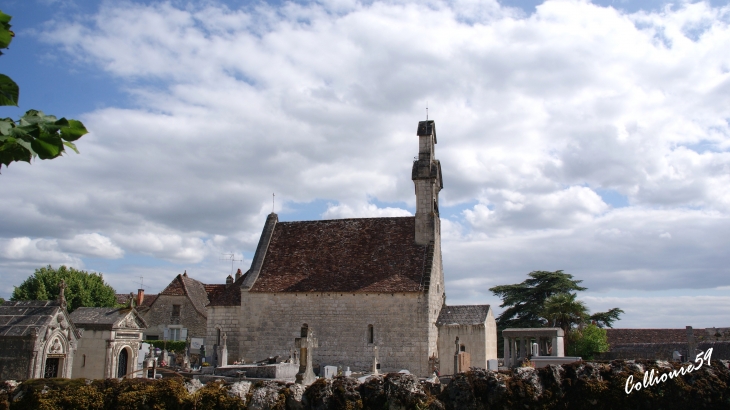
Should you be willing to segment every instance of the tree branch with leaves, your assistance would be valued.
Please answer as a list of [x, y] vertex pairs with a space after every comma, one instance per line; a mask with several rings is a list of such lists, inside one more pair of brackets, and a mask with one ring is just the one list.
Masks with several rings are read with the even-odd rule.
[[[11, 162], [22, 161], [30, 163], [31, 159], [35, 157], [42, 159], [52, 159], [62, 155], [67, 147], [78, 153], [74, 142], [88, 132], [82, 123], [76, 120], [63, 118], [59, 119], [52, 115], [46, 115], [40, 110], [28, 110], [18, 121], [8, 118], [0, 118], [0, 169], [4, 164], [7, 168]], [[19, 96], [19, 87], [8, 75], [0, 74], [0, 106], [18, 106]], [[11, 16], [0, 12], [0, 49], [8, 49], [14, 35], [10, 24]]]

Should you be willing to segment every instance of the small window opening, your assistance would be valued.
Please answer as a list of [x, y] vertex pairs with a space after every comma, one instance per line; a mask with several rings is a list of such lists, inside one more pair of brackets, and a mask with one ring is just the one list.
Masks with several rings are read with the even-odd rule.
[[466, 350], [465, 345], [461, 345], [460, 347], [460, 351], [463, 352], [467, 351]]
[[178, 317], [180, 316], [181, 306], [182, 305], [172, 305], [172, 316], [174, 317]]
[[374, 342], [374, 329], [373, 325], [368, 325], [368, 343], [373, 344]]
[[221, 342], [221, 330], [219, 327], [217, 330], [217, 345], [220, 346]]
[[86, 357], [86, 356], [84, 353], [82, 356], [82, 367], [85, 367]]
[[305, 338], [307, 337], [308, 330], [308, 326], [306, 323], [302, 325], [300, 332], [300, 337]]

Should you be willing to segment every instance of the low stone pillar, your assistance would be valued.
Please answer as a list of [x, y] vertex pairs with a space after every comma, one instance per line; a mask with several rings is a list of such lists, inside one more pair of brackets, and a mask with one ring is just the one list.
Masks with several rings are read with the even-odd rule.
[[511, 340], [509, 338], [505, 337], [504, 338], [504, 353], [503, 355], [505, 366], [510, 367], [511, 365], [511, 359], [510, 355], [511, 353], [510, 344]]

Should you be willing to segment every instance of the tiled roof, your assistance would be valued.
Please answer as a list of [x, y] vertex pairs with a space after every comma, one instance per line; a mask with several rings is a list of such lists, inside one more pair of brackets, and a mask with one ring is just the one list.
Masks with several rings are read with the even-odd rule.
[[[606, 328], [609, 345], [613, 347], [617, 345], [639, 343], [668, 343], [687, 342], [687, 329], [622, 329]], [[704, 333], [704, 329], [693, 329], [695, 337]]]
[[282, 222], [276, 224], [260, 273], [250, 291], [255, 292], [369, 292], [374, 293], [417, 292], [422, 290], [426, 265], [428, 246], [415, 245], [415, 217], [389, 217], [292, 222]]
[[443, 306], [436, 322], [437, 326], [450, 325], [475, 325], [484, 323], [489, 313], [490, 305], [461, 305], [457, 306]]
[[[231, 287], [224, 284], [205, 284], [189, 277], [185, 274], [181, 275], [177, 275], [165, 289], [157, 295], [145, 295], [144, 305], [148, 306], [152, 304], [157, 297], [166, 295], [175, 296], [188, 296], [197, 311], [206, 317], [207, 315], [205, 308], [212, 300], [218, 300], [222, 303], [232, 297], [226, 292]], [[239, 279], [237, 288], [238, 294], [238, 304], [240, 304], [240, 283], [243, 281]], [[147, 305], [147, 299], [151, 297], [152, 300]]]
[[204, 287], [207, 294], [208, 300], [212, 302], [215, 298], [216, 300], [220, 295], [222, 293], [227, 289], [227, 285], [223, 284], [204, 284]]
[[232, 284], [228, 286], [224, 285], [213, 285], [215, 286], [223, 286], [223, 290], [209, 296], [210, 300], [209, 306], [241, 306], [241, 285], [249, 273], [248, 271]]
[[[157, 294], [145, 294], [143, 298], [143, 302], [140, 306], [144, 307], [148, 307], [152, 305], [157, 297]], [[115, 294], [116, 303], [122, 305], [127, 305], [129, 298], [129, 294]], [[134, 295], [135, 299], [135, 304], [136, 302], [137, 295]]]
[[58, 301], [6, 301], [0, 307], [0, 337], [18, 337], [29, 336], [34, 328], [41, 334], [45, 331], [45, 327], [50, 323], [53, 318], [61, 309]]
[[74, 323], [80, 327], [90, 324], [106, 324], [113, 325], [118, 320], [129, 312], [129, 309], [109, 307], [80, 307], [70, 314], [70, 318]]
[[[80, 307], [70, 314], [70, 319], [77, 327], [82, 328], [90, 329], [94, 328], [99, 329], [111, 329], [120, 321], [134, 311], [128, 308], [100, 307]], [[146, 328], [146, 324], [139, 314], [135, 314], [138, 324]]]

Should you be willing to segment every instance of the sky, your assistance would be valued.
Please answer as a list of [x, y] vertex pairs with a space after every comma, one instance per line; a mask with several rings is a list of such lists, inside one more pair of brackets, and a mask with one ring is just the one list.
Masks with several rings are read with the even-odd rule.
[[615, 327], [639, 328], [730, 327], [730, 91], [730, 6], [722, 2], [602, 1], [456, 1], [186, 2], [5, 0], [1, 10], [11, 16], [16, 38], [0, 59], [0, 70], [20, 84], [20, 107], [0, 107], [3, 117], [17, 118], [29, 108], [82, 121], [91, 132], [76, 142], [79, 151], [53, 160], [11, 164], [0, 173], [0, 296], [5, 298], [38, 267], [64, 265], [100, 273], [121, 294], [141, 288], [156, 294], [182, 271], [205, 283], [222, 283], [235, 268], [248, 269], [267, 214], [274, 209], [281, 221], [413, 215], [416, 203], [409, 169], [417, 152], [416, 124], [429, 116], [437, 127], [436, 157], [441, 161], [444, 185], [440, 195], [443, 260], [448, 304], [491, 304], [498, 314], [500, 301], [488, 288], [523, 281], [532, 270], [562, 270], [583, 281], [579, 298], [594, 312], [620, 307], [625, 313]]

